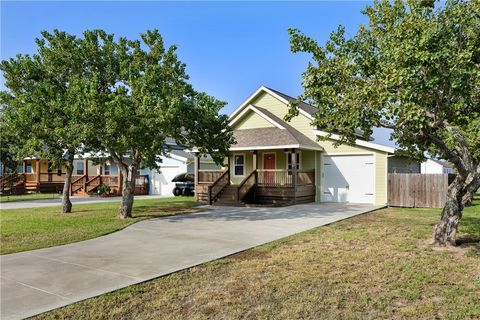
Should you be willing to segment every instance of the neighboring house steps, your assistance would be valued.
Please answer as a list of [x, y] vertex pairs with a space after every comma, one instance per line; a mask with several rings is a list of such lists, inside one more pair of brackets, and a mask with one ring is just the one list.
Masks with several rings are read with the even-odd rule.
[[11, 193], [16, 194], [25, 192], [25, 176], [22, 174], [13, 174], [11, 175], [7, 175], [3, 176], [0, 180], [0, 191], [3, 192]]

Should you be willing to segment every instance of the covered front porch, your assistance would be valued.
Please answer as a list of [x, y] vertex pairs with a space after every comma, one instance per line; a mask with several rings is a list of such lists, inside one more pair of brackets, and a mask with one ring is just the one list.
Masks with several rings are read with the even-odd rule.
[[316, 191], [316, 150], [304, 148], [277, 148], [246, 150], [237, 150], [233, 148], [230, 156], [225, 159], [222, 169], [218, 170], [203, 170], [201, 164], [201, 157], [197, 154], [195, 160], [195, 186], [196, 200], [203, 203], [233, 205], [243, 204], [280, 205], [314, 202]]

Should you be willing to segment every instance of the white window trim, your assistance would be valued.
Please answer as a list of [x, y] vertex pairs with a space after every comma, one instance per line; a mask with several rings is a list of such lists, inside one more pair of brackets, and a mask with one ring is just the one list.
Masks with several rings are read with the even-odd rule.
[[[299, 154], [298, 169], [297, 169], [298, 171], [302, 170], [302, 155], [301, 150], [297, 150], [294, 152]], [[285, 153], [286, 159], [286, 168], [288, 171], [288, 154], [293, 152], [289, 151], [286, 151]]]
[[[232, 155], [232, 174], [233, 172], [232, 176], [235, 177], [245, 177], [246, 165], [246, 157], [245, 153], [237, 153]], [[241, 175], [236, 175], [235, 172], [235, 157], [238, 156], [242, 156], [244, 157], [243, 170], [243, 174]]]

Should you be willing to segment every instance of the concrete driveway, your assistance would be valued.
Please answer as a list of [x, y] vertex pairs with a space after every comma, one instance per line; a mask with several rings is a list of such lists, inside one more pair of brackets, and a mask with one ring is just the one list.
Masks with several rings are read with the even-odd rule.
[[290, 235], [380, 208], [380, 206], [344, 204], [306, 204], [280, 208], [254, 208], [206, 207], [205, 211], [194, 214], [146, 220], [135, 224], [115, 233], [90, 240], [67, 245], [1, 256], [1, 319], [16, 319], [31, 316], [78, 301], [216, 259]]

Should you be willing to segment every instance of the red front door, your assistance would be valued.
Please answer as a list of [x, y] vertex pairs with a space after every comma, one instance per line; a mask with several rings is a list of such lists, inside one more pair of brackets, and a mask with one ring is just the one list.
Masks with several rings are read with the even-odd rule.
[[[263, 166], [265, 170], [275, 170], [276, 168], [275, 153], [267, 153], [269, 154], [264, 154], [264, 162]], [[264, 184], [268, 184], [273, 185], [275, 182], [275, 173], [274, 171], [270, 172], [266, 171], [264, 177]]]

